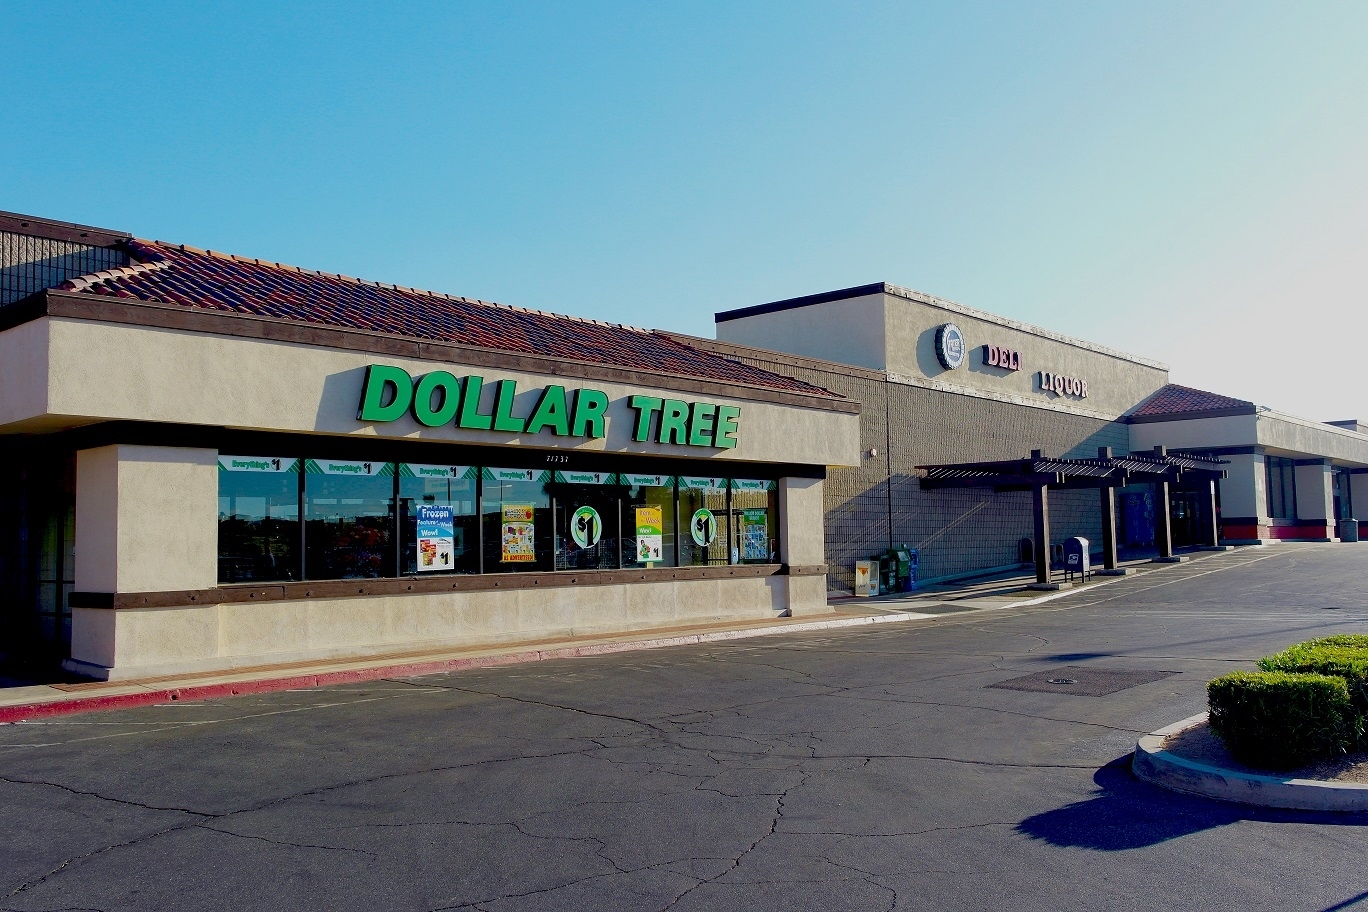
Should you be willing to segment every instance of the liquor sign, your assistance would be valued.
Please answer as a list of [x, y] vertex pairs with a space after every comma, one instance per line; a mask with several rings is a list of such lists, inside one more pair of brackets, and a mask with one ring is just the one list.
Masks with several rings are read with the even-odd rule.
[[1040, 391], [1047, 393], [1053, 392], [1056, 396], [1067, 396], [1077, 398], [1088, 398], [1088, 382], [1084, 379], [1066, 376], [1046, 371], [1039, 371], [1038, 378]]

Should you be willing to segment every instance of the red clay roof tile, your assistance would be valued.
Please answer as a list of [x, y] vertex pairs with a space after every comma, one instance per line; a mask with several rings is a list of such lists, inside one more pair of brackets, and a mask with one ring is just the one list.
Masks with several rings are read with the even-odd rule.
[[1205, 412], [1229, 409], [1253, 410], [1256, 406], [1251, 402], [1174, 384], [1167, 384], [1131, 413], [1131, 418], [1143, 418]]
[[133, 240], [128, 244], [135, 265], [73, 280], [62, 286], [68, 290], [198, 308], [207, 308], [527, 354], [534, 354], [838, 398], [842, 397], [825, 389], [695, 348], [667, 335], [647, 330], [366, 281], [156, 241]]

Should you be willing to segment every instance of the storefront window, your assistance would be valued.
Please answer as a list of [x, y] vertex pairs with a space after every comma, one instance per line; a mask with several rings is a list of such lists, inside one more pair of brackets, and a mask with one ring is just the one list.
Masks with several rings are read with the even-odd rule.
[[623, 491], [621, 521], [623, 533], [622, 559], [624, 568], [672, 567], [676, 565], [675, 504], [675, 480], [673, 476], [620, 473], [619, 478]]
[[478, 573], [477, 469], [473, 467], [402, 463], [399, 468], [400, 550], [402, 575], [447, 572]]
[[1277, 519], [1292, 519], [1296, 517], [1296, 502], [1294, 461], [1289, 458], [1265, 456], [1268, 507], [1270, 517]]
[[394, 510], [394, 463], [311, 459], [305, 465], [306, 537], [306, 579], [336, 579], [369, 578], [395, 575]]
[[1335, 468], [1333, 472], [1333, 483], [1335, 516], [1337, 520], [1355, 519], [1351, 493], [1351, 475], [1343, 469]]
[[619, 489], [615, 473], [573, 471], [556, 471], [552, 488], [556, 512], [555, 569], [560, 570], [585, 569], [617, 569], [619, 565]]
[[1154, 544], [1155, 532], [1155, 502], [1152, 488], [1146, 485], [1124, 487], [1119, 494], [1118, 503], [1120, 514], [1121, 544], [1128, 546], [1145, 546]]
[[218, 580], [222, 583], [295, 580], [299, 578], [299, 461], [291, 458], [219, 456], [219, 515]]
[[729, 563], [729, 539], [730, 525], [727, 521], [727, 479], [680, 476], [678, 493], [680, 533], [680, 566], [716, 565]]
[[777, 484], [771, 480], [731, 479], [731, 537], [736, 554], [735, 561], [741, 563], [777, 563], [779, 559], [777, 516]]
[[546, 571], [553, 569], [553, 543], [551, 501], [547, 488], [550, 472], [526, 469], [484, 468], [482, 472], [483, 488], [481, 502], [484, 543], [484, 573]]

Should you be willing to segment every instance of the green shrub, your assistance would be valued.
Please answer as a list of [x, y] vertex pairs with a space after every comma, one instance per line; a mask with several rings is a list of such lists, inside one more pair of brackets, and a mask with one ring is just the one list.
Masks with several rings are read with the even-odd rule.
[[1230, 673], [1208, 683], [1209, 725], [1236, 759], [1248, 765], [1273, 769], [1287, 769], [1346, 753], [1356, 743], [1362, 718], [1353, 707], [1345, 680], [1336, 676], [1265, 671]]
[[1368, 634], [1340, 634], [1311, 640], [1299, 645], [1308, 646], [1324, 646], [1345, 647], [1368, 650]]
[[1350, 637], [1346, 636], [1325, 638], [1295, 645], [1281, 652], [1261, 659], [1258, 666], [1265, 671], [1277, 671], [1328, 675], [1344, 678], [1355, 707], [1360, 714], [1368, 715], [1368, 649], [1339, 644]]

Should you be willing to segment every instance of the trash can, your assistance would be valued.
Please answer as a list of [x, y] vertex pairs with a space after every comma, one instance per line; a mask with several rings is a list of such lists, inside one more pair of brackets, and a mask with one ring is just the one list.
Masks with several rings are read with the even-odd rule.
[[1063, 544], [1063, 564], [1066, 580], [1074, 574], [1079, 574], [1085, 582], [1091, 570], [1090, 565], [1090, 544], [1088, 539], [1076, 536], [1065, 540]]
[[855, 565], [855, 581], [854, 592], [856, 596], [862, 597], [879, 595], [878, 562], [871, 560], [856, 560]]
[[1356, 542], [1360, 541], [1358, 520], [1353, 518], [1347, 518], [1339, 521], [1338, 528], [1338, 536], [1342, 542]]

